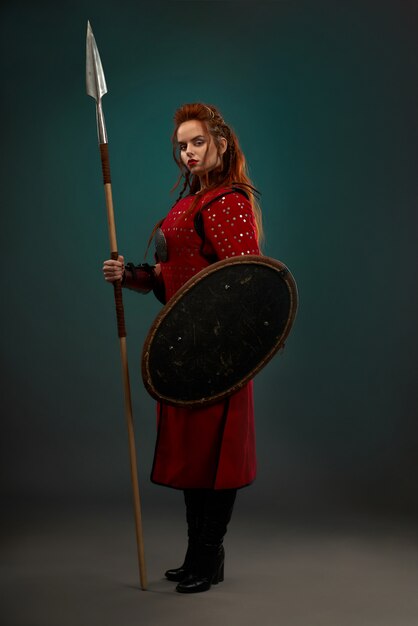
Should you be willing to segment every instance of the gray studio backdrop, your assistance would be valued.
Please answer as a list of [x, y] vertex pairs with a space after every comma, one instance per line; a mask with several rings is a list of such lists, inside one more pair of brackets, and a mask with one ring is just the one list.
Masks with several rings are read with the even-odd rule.
[[[415, 3], [333, 2], [122, 2], [5, 2], [1, 8], [2, 238], [3, 261], [2, 352], [2, 416], [1, 456], [3, 491], [13, 503], [130, 501], [130, 486], [120, 367], [112, 291], [101, 277], [101, 264], [109, 249], [93, 101], [84, 94], [86, 19], [90, 19], [102, 57], [109, 90], [103, 101], [108, 130], [119, 249], [129, 261], [142, 262], [149, 232], [176, 199], [169, 191], [177, 177], [170, 146], [173, 112], [181, 103], [200, 100], [218, 105], [239, 136], [261, 197], [266, 233], [264, 252], [288, 264], [300, 289], [300, 310], [285, 350], [256, 379], [256, 398], [259, 477], [247, 496], [257, 505], [287, 512], [319, 510], [380, 510], [391, 513], [415, 513], [418, 438], [416, 394], [417, 354], [417, 300], [416, 281], [417, 11]], [[160, 306], [154, 298], [127, 292], [125, 306], [141, 484], [147, 505], [163, 497], [161, 488], [149, 484], [155, 436], [155, 402], [145, 394], [140, 377], [140, 350], [146, 333]]]

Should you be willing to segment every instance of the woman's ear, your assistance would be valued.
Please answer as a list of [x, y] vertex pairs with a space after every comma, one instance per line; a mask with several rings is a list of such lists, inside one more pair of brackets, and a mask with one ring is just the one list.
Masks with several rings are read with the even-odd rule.
[[219, 139], [219, 151], [220, 155], [223, 155], [225, 152], [227, 148], [228, 143], [226, 139], [227, 138], [221, 137]]

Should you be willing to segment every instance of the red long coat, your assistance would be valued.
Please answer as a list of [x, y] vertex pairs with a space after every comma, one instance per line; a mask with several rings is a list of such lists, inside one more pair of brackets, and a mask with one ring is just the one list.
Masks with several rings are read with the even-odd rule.
[[[254, 424], [253, 388], [251, 382], [224, 401], [203, 408], [175, 407], [162, 403], [158, 403], [158, 432], [151, 478], [152, 482], [176, 488], [208, 488], [221, 489], [242, 487], [252, 482], [256, 474], [255, 431]], [[244, 254], [259, 254], [254, 219], [250, 203], [243, 194], [236, 192], [225, 195], [202, 211], [204, 230], [204, 245], [194, 226], [194, 217], [201, 207], [211, 199], [230, 189], [224, 188], [209, 192], [202, 197], [192, 213], [187, 213], [194, 198], [193, 194], [183, 198], [171, 209], [161, 226], [167, 242], [168, 257], [166, 262], [161, 262], [161, 278], [164, 284], [167, 301], [192, 276], [210, 264], [209, 259], [218, 260]]]

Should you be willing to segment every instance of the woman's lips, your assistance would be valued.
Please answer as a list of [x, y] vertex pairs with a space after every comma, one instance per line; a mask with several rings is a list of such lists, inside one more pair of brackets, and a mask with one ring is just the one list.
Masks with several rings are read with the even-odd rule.
[[196, 160], [189, 160], [188, 162], [188, 166], [190, 167], [197, 164], [199, 162]]

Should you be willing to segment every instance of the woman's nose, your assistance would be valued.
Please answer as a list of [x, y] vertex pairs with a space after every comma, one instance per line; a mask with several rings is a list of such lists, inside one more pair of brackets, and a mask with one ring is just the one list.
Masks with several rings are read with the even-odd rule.
[[191, 145], [192, 146], [187, 146], [186, 153], [188, 157], [193, 156], [194, 152], [193, 151], [193, 146]]

